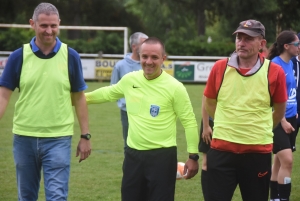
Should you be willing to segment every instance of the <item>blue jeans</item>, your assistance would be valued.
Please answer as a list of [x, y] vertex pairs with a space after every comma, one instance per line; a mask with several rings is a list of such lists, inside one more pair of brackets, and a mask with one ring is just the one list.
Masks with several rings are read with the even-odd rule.
[[71, 143], [72, 136], [70, 136], [51, 138], [44, 138], [30, 137], [18, 135], [14, 135], [13, 148], [14, 159], [16, 168], [16, 172], [18, 193], [18, 200], [25, 201], [36, 201], [38, 198], [38, 193], [40, 185], [41, 171], [43, 169], [45, 192], [46, 201], [63, 201], [67, 200], [68, 192], [68, 186], [70, 171]]
[[120, 110], [121, 112], [121, 119], [123, 132], [124, 146], [124, 150], [125, 148], [126, 146], [127, 148], [127, 141], [128, 131], [129, 125], [128, 120], [127, 111]]

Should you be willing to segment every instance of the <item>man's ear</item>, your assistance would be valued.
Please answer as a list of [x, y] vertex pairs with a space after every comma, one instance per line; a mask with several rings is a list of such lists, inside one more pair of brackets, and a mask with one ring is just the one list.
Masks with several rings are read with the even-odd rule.
[[262, 48], [265, 47], [267, 42], [264, 38], [263, 40], [262, 38], [261, 42], [260, 46], [261, 45], [260, 49], [264, 49]]
[[30, 18], [29, 22], [30, 26], [34, 29], [34, 24], [35, 24], [32, 18], [31, 20]]

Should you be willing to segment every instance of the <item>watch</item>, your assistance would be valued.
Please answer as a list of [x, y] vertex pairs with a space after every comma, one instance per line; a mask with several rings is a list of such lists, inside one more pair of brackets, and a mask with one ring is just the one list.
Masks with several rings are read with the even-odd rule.
[[88, 134], [83, 134], [79, 137], [86, 139], [86, 140], [90, 140], [91, 136], [91, 134], [87, 133]]
[[190, 156], [189, 154], [189, 159], [191, 159], [195, 161], [198, 161], [199, 157], [199, 155], [197, 154], [191, 154]]

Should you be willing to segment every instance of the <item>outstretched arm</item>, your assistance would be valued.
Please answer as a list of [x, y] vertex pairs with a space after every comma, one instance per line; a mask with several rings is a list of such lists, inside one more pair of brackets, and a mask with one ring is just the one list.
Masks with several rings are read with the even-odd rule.
[[124, 97], [124, 95], [121, 89], [120, 84], [116, 84], [112, 86], [110, 86], [102, 87], [91, 92], [85, 93], [86, 101], [87, 104], [96, 104], [108, 102], [112, 102]]
[[12, 91], [9, 89], [5, 87], [1, 86], [0, 87], [0, 121], [3, 116], [5, 112], [7, 106], [9, 102], [11, 95], [13, 91]]
[[[85, 134], [89, 133], [88, 122], [88, 111], [85, 96], [83, 91], [79, 92], [75, 92], [71, 94], [72, 100], [72, 102], [75, 107], [76, 114], [77, 116], [81, 131], [81, 134]], [[90, 140], [88, 140], [80, 138], [80, 140], [77, 147], [76, 157], [80, 155], [80, 157], [79, 162], [88, 158], [91, 153], [91, 147]]]

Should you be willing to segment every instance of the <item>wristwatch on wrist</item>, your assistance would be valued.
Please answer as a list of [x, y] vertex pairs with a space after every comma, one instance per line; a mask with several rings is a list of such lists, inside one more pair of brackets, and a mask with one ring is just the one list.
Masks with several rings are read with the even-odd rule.
[[85, 140], [90, 140], [91, 138], [91, 134], [87, 133], [88, 134], [83, 134], [82, 133], [81, 138], [87, 139]]
[[191, 159], [195, 161], [198, 161], [199, 157], [199, 155], [197, 154], [190, 154], [189, 157], [189, 159]]

